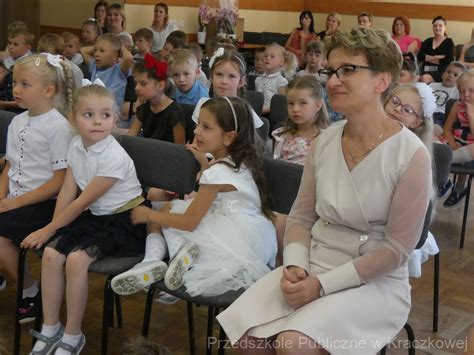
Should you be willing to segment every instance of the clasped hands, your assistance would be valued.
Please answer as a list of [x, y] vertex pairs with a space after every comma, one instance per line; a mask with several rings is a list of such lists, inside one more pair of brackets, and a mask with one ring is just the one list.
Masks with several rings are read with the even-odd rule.
[[293, 308], [297, 309], [315, 300], [320, 297], [321, 284], [316, 276], [311, 276], [307, 275], [305, 270], [296, 266], [290, 266], [287, 268], [283, 267], [283, 274], [280, 283], [280, 287], [284, 297], [289, 305]]

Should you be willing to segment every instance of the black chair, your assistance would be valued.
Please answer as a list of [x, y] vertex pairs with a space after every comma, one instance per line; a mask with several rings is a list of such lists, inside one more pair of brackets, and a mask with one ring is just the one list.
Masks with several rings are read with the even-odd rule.
[[466, 164], [452, 164], [451, 167], [450, 172], [454, 174], [454, 179], [453, 183], [455, 186], [458, 175], [468, 175], [467, 184], [467, 192], [465, 198], [461, 235], [460, 243], [459, 247], [462, 249], [464, 247], [464, 243], [466, 228], [469, 205], [472, 180], [474, 173], [474, 161]]
[[0, 154], [5, 154], [6, 152], [6, 143], [7, 139], [8, 127], [16, 113], [8, 111], [2, 110], [0, 110]]
[[276, 43], [284, 47], [289, 37], [289, 34], [278, 33], [272, 32], [263, 32], [263, 37], [265, 45], [266, 44]]
[[259, 116], [261, 115], [264, 102], [264, 97], [263, 93], [252, 90], [246, 90], [243, 99], [247, 101], [253, 109]]
[[[226, 308], [236, 300], [245, 290], [241, 289], [234, 291], [229, 291], [222, 295], [211, 297], [203, 297], [201, 296], [193, 297], [187, 294], [184, 286], [174, 291], [168, 290], [162, 281], [161, 281], [150, 286], [147, 296], [146, 306], [142, 331], [142, 335], [146, 337], [148, 336], [150, 320], [155, 290], [164, 291], [187, 301], [188, 325], [190, 349], [190, 354], [196, 354], [193, 313], [193, 304], [208, 306], [208, 315], [207, 334], [208, 338], [212, 335], [214, 318], [221, 310]], [[303, 168], [302, 166], [281, 161], [264, 158], [264, 171], [267, 181], [270, 197], [272, 210], [281, 213], [288, 214], [295, 199], [299, 188]], [[206, 354], [212, 354], [212, 345], [207, 338], [206, 345], [207, 349]], [[223, 341], [219, 341], [219, 354], [224, 354]], [[220, 328], [219, 339], [224, 341], [225, 335], [222, 328]]]
[[474, 63], [474, 45], [471, 45], [466, 51], [464, 55], [464, 61], [470, 63]]
[[247, 74], [246, 86], [247, 90], [254, 90], [255, 92], [255, 80], [257, 77], [257, 75], [253, 74]]
[[262, 126], [256, 129], [259, 135], [263, 140], [265, 142], [268, 140], [270, 131], [270, 123], [268, 119], [260, 116], [261, 121], [262, 119], [263, 124]]
[[287, 96], [279, 94], [274, 94], [271, 100], [270, 107], [269, 121], [270, 119], [270, 130], [273, 131], [278, 123], [285, 121], [288, 116], [287, 101]]
[[262, 33], [260, 32], [251, 32], [245, 31], [243, 35], [245, 44], [246, 43], [257, 44], [263, 44], [264, 42], [264, 38]]

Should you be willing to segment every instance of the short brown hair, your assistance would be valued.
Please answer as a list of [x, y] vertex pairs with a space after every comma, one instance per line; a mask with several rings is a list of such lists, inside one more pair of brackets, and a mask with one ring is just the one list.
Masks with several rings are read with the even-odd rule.
[[322, 54], [324, 55], [325, 52], [324, 43], [320, 41], [312, 41], [308, 43], [306, 47], [306, 52], [312, 52]]
[[188, 42], [188, 38], [185, 32], [180, 30], [174, 30], [176, 31], [172, 31], [168, 36], [167, 39], [172, 38], [176, 38], [183, 42], [185, 46]]
[[134, 39], [142, 38], [146, 40], [147, 41], [153, 41], [153, 34], [151, 30], [147, 28], [139, 28], [134, 34]]
[[26, 28], [18, 28], [8, 33], [8, 37], [11, 38], [22, 36], [25, 38], [25, 43], [28, 45], [33, 46], [34, 42], [34, 34]]
[[122, 43], [118, 35], [117, 35], [113, 33], [105, 33], [98, 37], [97, 41], [101, 40], [109, 42], [112, 45], [113, 49], [117, 51], [119, 53], [122, 47]]
[[188, 64], [192, 66], [194, 70], [198, 68], [198, 64], [196, 55], [189, 49], [178, 49], [174, 51], [173, 52], [168, 60], [168, 62], [170, 69], [173, 69], [175, 66], [184, 64]]
[[395, 34], [395, 24], [397, 20], [399, 20], [404, 24], [405, 30], [405, 34], [408, 35], [410, 34], [411, 29], [410, 22], [408, 18], [404, 16], [396, 16], [394, 20], [392, 26], [392, 34]]
[[79, 47], [80, 43], [80, 41], [79, 36], [70, 32], [63, 32], [61, 35], [64, 40], [64, 42], [71, 40]]
[[361, 17], [368, 17], [369, 21], [372, 22], [373, 20], [373, 15], [371, 13], [367, 12], [363, 11], [365, 12], [361, 12], [357, 17], [358, 21]]
[[65, 42], [62, 36], [54, 33], [49, 33], [42, 35], [38, 42], [37, 48], [38, 52], [44, 52], [53, 54], [57, 54], [61, 55], [65, 48]]

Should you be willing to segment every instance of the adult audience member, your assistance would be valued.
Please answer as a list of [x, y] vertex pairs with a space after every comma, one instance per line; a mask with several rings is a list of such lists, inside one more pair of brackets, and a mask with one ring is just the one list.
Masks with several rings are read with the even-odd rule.
[[358, 16], [357, 18], [358, 22], [358, 26], [370, 28], [372, 25], [373, 20], [373, 16], [371, 13], [367, 12], [361, 12]]
[[110, 5], [107, 12], [107, 26], [108, 32], [113, 33], [121, 37], [126, 37], [129, 43], [133, 44], [133, 39], [130, 33], [126, 31], [126, 16], [123, 9], [122, 5], [118, 4], [119, 3], [115, 3]]
[[394, 19], [392, 27], [392, 37], [399, 46], [403, 54], [409, 52], [416, 53], [421, 46], [421, 42], [419, 38], [410, 35], [411, 26], [408, 18], [404, 16], [399, 16]]
[[337, 32], [327, 43], [327, 66], [321, 71], [328, 76], [327, 89], [331, 104], [335, 110], [344, 114], [346, 121], [329, 127], [317, 137], [306, 160], [299, 192], [288, 218], [285, 234], [284, 265], [267, 274], [217, 317], [232, 342], [239, 341], [241, 353], [255, 353], [255, 349], [250, 349], [244, 344], [266, 344], [265, 354], [270, 354], [274, 336], [280, 347], [272, 353], [297, 354], [375, 354], [403, 328], [410, 311], [410, 287], [408, 277], [408, 257], [420, 238], [432, 188], [431, 162], [429, 153], [418, 137], [385, 113], [382, 101], [398, 78], [402, 56], [386, 31], [358, 28], [347, 32]]
[[327, 36], [331, 36], [338, 31], [339, 28], [341, 24], [341, 18], [340, 14], [335, 12], [332, 12], [327, 15], [325, 26], [327, 28], [323, 31], [318, 33], [318, 36], [322, 39]]
[[469, 42], [465, 43], [462, 49], [459, 59], [459, 61], [463, 62], [468, 68], [474, 68], [474, 27], [472, 31], [471, 39]]
[[320, 39], [314, 30], [314, 19], [311, 11], [302, 11], [299, 17], [300, 27], [293, 29], [285, 45], [285, 48], [295, 54], [297, 58], [299, 67], [304, 69], [305, 63], [305, 58], [306, 46], [312, 41]]
[[165, 43], [166, 39], [170, 33], [178, 29], [175, 22], [169, 20], [168, 8], [167, 4], [163, 3], [157, 3], [154, 8], [154, 16], [153, 21], [150, 27], [153, 33], [153, 39], [152, 52], [156, 52], [160, 51], [163, 47]]
[[94, 9], [94, 18], [98, 24], [101, 29], [102, 33], [106, 33], [107, 31], [107, 26], [106, 22], [108, 7], [108, 3], [104, 1], [98, 1], [95, 6]]
[[423, 42], [418, 53], [418, 58], [420, 65], [422, 76], [421, 81], [428, 83], [435, 81], [440, 83], [442, 75], [449, 64], [454, 58], [454, 43], [451, 38], [447, 37], [446, 30], [446, 22], [445, 18], [441, 16], [437, 16], [432, 21], [434, 37], [430, 37]]

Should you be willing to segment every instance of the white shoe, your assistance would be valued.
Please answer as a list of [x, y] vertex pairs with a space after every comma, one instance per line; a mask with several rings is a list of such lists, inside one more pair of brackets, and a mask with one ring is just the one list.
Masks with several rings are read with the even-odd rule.
[[156, 299], [156, 302], [166, 305], [172, 305], [176, 303], [181, 299], [168, 293], [163, 291], [160, 291]]
[[164, 279], [166, 287], [170, 290], [175, 290], [179, 288], [183, 285], [183, 275], [187, 272], [198, 256], [199, 253], [196, 244], [190, 242], [181, 247], [181, 248], [173, 259], [170, 263]]
[[114, 277], [111, 282], [111, 285], [114, 292], [120, 295], [128, 295], [136, 293], [148, 286], [163, 279], [164, 276], [167, 270], [167, 265], [162, 261], [151, 261], [153, 262], [148, 262], [136, 264], [133, 268], [125, 272]]

